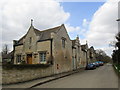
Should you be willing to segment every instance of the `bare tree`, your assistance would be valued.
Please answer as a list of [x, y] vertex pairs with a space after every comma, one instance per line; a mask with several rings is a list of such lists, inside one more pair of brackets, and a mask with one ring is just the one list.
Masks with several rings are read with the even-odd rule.
[[118, 41], [111, 41], [109, 44], [110, 47], [116, 47], [116, 42]]
[[103, 50], [99, 49], [98, 50], [97, 48], [96, 53], [103, 56], [106, 56], [106, 54]]
[[96, 60], [98, 61], [102, 61], [106, 63], [110, 62], [111, 60], [111, 59], [103, 50], [99, 49], [97, 49], [96, 52]]
[[4, 44], [2, 50], [2, 55], [5, 55], [9, 53], [9, 48], [7, 44]]

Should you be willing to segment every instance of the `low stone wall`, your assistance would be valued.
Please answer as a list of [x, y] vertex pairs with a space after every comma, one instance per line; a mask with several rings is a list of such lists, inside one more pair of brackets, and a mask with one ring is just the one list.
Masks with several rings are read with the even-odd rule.
[[7, 84], [16, 83], [20, 82], [27, 81], [43, 77], [53, 75], [54, 74], [53, 70], [54, 70], [52, 65], [50, 66], [42, 67], [36, 66], [38, 67], [34, 66], [28, 66], [30, 67], [26, 66], [22, 67], [20, 66], [16, 67], [18, 66], [12, 67], [6, 67], [8, 68], [4, 67], [3, 66], [2, 73], [2, 84]]

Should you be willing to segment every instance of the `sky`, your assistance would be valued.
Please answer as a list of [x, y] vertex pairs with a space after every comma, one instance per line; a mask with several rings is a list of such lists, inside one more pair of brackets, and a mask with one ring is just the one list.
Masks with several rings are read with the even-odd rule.
[[[66, 24], [69, 25], [73, 26], [74, 27], [78, 27], [79, 25], [80, 29], [84, 30], [84, 28], [87, 32], [88, 28], [88, 25], [89, 23], [92, 19], [93, 15], [99, 8], [101, 6], [105, 3], [103, 2], [62, 2], [61, 5], [63, 6], [64, 10], [65, 11], [70, 13], [70, 17], [67, 21]], [[76, 33], [70, 33], [71, 38], [73, 39], [77, 36]], [[78, 36], [82, 39], [84, 38], [84, 37], [83, 33], [82, 33]], [[78, 33], [80, 32], [79, 30]]]
[[109, 43], [115, 40], [115, 36], [118, 31], [118, 28], [116, 20], [118, 17], [118, 0], [107, 0], [104, 2], [82, 2], [78, 0], [77, 2], [67, 2], [59, 2], [55, 0], [44, 0], [46, 1], [38, 0], [11, 0], [2, 0], [0, 3], [0, 14], [1, 12], [0, 23], [1, 27], [0, 28], [2, 36], [0, 39], [1, 43], [0, 44], [1, 45], [0, 50], [2, 49], [2, 45], [7, 44], [9, 45], [10, 50], [12, 50], [13, 44], [13, 40], [17, 40], [21, 38], [28, 30], [30, 26], [30, 20], [33, 19], [33, 23], [34, 27], [40, 30], [41, 30], [57, 26], [63, 24], [65, 24], [65, 26], [71, 39], [75, 39], [77, 35], [81, 38], [80, 39], [81, 44], [85, 44], [87, 39], [89, 46], [94, 46], [95, 49], [101, 49], [105, 51], [110, 56], [114, 47], [109, 47]]

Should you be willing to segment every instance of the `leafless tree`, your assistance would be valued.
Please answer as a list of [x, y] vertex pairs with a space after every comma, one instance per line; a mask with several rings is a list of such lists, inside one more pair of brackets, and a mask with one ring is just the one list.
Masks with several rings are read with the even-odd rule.
[[2, 50], [2, 55], [5, 55], [9, 53], [9, 48], [7, 44], [4, 44]]
[[96, 57], [97, 61], [102, 61], [106, 63], [110, 62], [111, 60], [110, 56], [107, 55], [103, 50], [99, 49], [97, 49], [96, 52]]

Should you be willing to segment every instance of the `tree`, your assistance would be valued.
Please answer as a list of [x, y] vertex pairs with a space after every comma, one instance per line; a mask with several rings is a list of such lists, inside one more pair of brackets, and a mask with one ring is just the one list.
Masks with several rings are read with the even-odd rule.
[[97, 48], [96, 53], [98, 53], [99, 55], [106, 56], [106, 54], [103, 50], [99, 49], [98, 50]]
[[116, 47], [116, 41], [111, 41], [109, 44], [110, 47]]
[[9, 53], [9, 49], [7, 44], [5, 44], [4, 46], [3, 44], [2, 55], [5, 55]]
[[117, 41], [116, 45], [118, 48], [119, 51], [120, 47], [120, 31], [116, 36], [116, 38], [118, 42]]
[[115, 48], [117, 49], [113, 50], [112, 59], [114, 64], [116, 64], [120, 63], [120, 32], [117, 32], [119, 33], [115, 36], [117, 41], [115, 45]]
[[102, 61], [106, 63], [107, 63], [111, 61], [111, 57], [108, 56], [103, 50], [99, 49], [97, 49], [96, 52], [96, 60], [98, 61]]
[[116, 46], [118, 47], [117, 51], [116, 55], [117, 53], [117, 60], [119, 64], [120, 62], [120, 31], [116, 36], [117, 41]]

